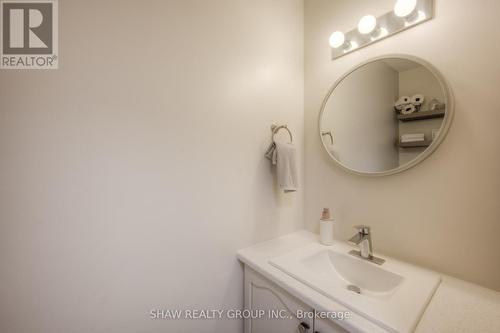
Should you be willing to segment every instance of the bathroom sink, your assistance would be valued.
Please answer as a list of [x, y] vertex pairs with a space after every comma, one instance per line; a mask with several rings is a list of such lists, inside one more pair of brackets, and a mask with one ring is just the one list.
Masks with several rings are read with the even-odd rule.
[[324, 295], [342, 304], [357, 313], [375, 322], [391, 332], [407, 333], [413, 331], [440, 282], [440, 276], [433, 272], [386, 257], [386, 262], [380, 266], [349, 254], [352, 247], [342, 243], [336, 243], [332, 246], [325, 246], [315, 243], [271, 260], [272, 265]]
[[395, 290], [403, 281], [403, 277], [399, 275], [381, 268], [370, 263], [363, 261], [351, 256], [330, 250], [323, 250], [300, 260], [304, 267], [316, 275], [328, 278], [331, 284], [333, 279], [337, 285], [347, 287], [351, 285], [357, 286], [365, 295], [367, 294], [373, 297], [381, 297], [389, 294]]

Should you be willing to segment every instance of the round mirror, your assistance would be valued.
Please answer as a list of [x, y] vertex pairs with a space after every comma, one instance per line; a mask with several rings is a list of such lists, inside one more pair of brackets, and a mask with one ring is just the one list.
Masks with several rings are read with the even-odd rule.
[[337, 81], [327, 95], [323, 103], [319, 121], [320, 137], [327, 152], [340, 167], [352, 173], [371, 176], [388, 175], [403, 171], [421, 162], [433, 152], [443, 140], [449, 128], [453, 114], [453, 101], [448, 87], [436, 69], [421, 59], [408, 56], [395, 55], [373, 59], [354, 68]]

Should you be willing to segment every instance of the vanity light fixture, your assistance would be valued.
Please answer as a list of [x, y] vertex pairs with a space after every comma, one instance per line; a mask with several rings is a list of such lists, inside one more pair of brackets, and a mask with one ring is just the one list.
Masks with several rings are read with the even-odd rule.
[[418, 22], [422, 21], [426, 19], [426, 14], [422, 11], [417, 9], [417, 0], [398, 0], [394, 8], [394, 14], [398, 17], [405, 19], [405, 26], [409, 26]]
[[359, 46], [357, 42], [353, 41], [351, 42], [349, 42], [350, 47], [348, 49], [344, 50], [345, 53], [350, 52], [358, 48]]
[[338, 48], [344, 45], [345, 43], [345, 36], [343, 32], [337, 31], [331, 35], [329, 39], [329, 43], [332, 48]]
[[414, 12], [405, 18], [405, 26], [408, 27], [417, 23], [425, 20], [426, 18], [426, 14], [422, 11], [414, 11]]
[[376, 35], [372, 35], [372, 41], [376, 41], [374, 40], [381, 38], [388, 36], [388, 30], [385, 28], [379, 28], [377, 33]]
[[331, 47], [332, 59], [338, 58], [395, 34], [403, 31], [433, 18], [434, 12], [434, 0], [394, 0], [395, 4], [391, 11], [381, 16], [377, 17], [370, 15], [363, 16], [358, 23], [356, 28], [347, 32], [336, 31], [330, 36], [329, 43]]
[[346, 40], [345, 35], [344, 33], [340, 31], [336, 31], [330, 36], [329, 43], [332, 48], [337, 49], [338, 49], [342, 47], [342, 51], [345, 53], [350, 51], [356, 48], [358, 43], [354, 42], [350, 42]]
[[375, 40], [379, 38], [383, 37], [387, 35], [387, 29], [383, 28], [380, 27], [377, 23], [377, 19], [372, 15], [367, 15], [362, 18], [361, 19], [358, 24], [358, 31], [363, 35], [368, 35], [368, 33], [371, 37], [371, 40]]
[[367, 15], [363, 17], [362, 17], [358, 24], [358, 31], [362, 34], [369, 34], [377, 30], [377, 19], [372, 15]]
[[398, 0], [395, 5], [394, 10], [395, 15], [399, 17], [404, 18], [409, 16], [415, 12], [417, 4], [417, 0]]

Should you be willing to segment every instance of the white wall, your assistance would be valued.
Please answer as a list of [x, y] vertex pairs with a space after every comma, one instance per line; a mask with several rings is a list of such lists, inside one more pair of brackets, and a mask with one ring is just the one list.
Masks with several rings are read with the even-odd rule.
[[[468, 1], [464, 0], [436, 0], [436, 19], [334, 61], [330, 61], [329, 35], [336, 30], [348, 30], [354, 27], [361, 16], [370, 13], [376, 15], [389, 10], [395, 1], [349, 0], [306, 0], [305, 5], [305, 52], [306, 171], [305, 219], [308, 229], [316, 230], [322, 206], [331, 206], [337, 219], [337, 237], [344, 239], [354, 234], [353, 224], [365, 223], [373, 227], [375, 250], [499, 290], [500, 286], [500, 267], [498, 263], [500, 224], [500, 156], [498, 146], [500, 139], [500, 107], [498, 103], [498, 90], [500, 86], [500, 47], [498, 43], [498, 21], [496, 16], [500, 9], [500, 2], [495, 0]], [[319, 140], [317, 120], [322, 100], [330, 87], [342, 74], [361, 62], [374, 57], [394, 53], [405, 53], [420, 57], [434, 64], [449, 82], [456, 98], [456, 116], [446, 140], [432, 156], [418, 166], [401, 174], [382, 178], [365, 178], [348, 174], [337, 167], [330, 161]]]
[[[355, 170], [369, 172], [378, 172], [397, 168], [399, 163], [398, 150], [394, 143], [398, 132], [393, 110], [394, 101], [397, 100], [399, 80], [397, 72], [386, 64], [382, 62], [375, 62], [362, 67], [353, 72], [338, 85], [326, 104], [322, 117], [322, 132], [332, 131], [335, 140], [333, 145], [334, 155], [341, 163]], [[331, 145], [331, 140], [329, 136], [324, 136], [322, 140]]]
[[0, 333], [106, 332], [242, 332], [242, 321], [153, 321], [148, 318], [150, 309], [242, 308], [242, 270], [235, 257], [237, 249], [303, 227], [303, 190], [291, 195], [281, 195], [274, 184], [269, 162], [262, 156], [269, 141], [271, 123], [287, 123], [292, 130], [302, 159], [303, 145], [303, 4], [301, 0], [230, 0], [60, 1], [60, 70], [48, 71], [1, 71], [0, 76]]

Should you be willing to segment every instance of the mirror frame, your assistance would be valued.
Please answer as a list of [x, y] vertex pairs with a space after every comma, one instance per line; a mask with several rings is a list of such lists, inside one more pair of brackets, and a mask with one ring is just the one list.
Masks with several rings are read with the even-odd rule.
[[[334, 163], [342, 169], [352, 174], [372, 177], [387, 176], [399, 173], [407, 170], [417, 165], [429, 157], [439, 146], [443, 142], [449, 131], [454, 115], [454, 100], [451, 89], [442, 75], [432, 64], [420, 58], [414, 56], [403, 54], [389, 54], [369, 59], [357, 65], [339, 78], [330, 89], [323, 101], [319, 115], [318, 126], [320, 139], [324, 149]], [[337, 160], [328, 150], [322, 135], [321, 125], [326, 106], [335, 89], [352, 73], [360, 68], [376, 61], [394, 58], [404, 59], [415, 62], [423, 66], [435, 76], [439, 83], [443, 91], [446, 105], [446, 111], [440, 131], [440, 135], [435, 139], [427, 149], [416, 158], [410, 162], [396, 168], [385, 171], [375, 172], [366, 172], [353, 169]]]

